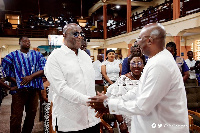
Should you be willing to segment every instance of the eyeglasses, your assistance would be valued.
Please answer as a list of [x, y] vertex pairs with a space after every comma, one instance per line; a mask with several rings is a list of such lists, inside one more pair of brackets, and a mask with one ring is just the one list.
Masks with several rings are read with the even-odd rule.
[[143, 62], [133, 62], [129, 64], [133, 67], [138, 67], [136, 66], [141, 67], [143, 66]]
[[81, 37], [85, 37], [85, 33], [83, 32], [77, 32], [73, 33], [74, 37], [79, 37], [77, 36], [81, 35]]

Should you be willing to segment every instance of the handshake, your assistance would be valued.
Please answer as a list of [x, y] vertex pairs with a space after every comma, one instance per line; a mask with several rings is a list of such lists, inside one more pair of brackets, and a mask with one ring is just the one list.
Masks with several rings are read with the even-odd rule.
[[101, 93], [97, 92], [97, 95], [93, 97], [89, 98], [91, 100], [87, 102], [87, 105], [94, 109], [95, 109], [96, 114], [97, 112], [96, 117], [98, 117], [98, 118], [103, 116], [103, 114], [108, 113], [109, 113], [109, 109], [107, 105], [106, 106], [105, 102], [108, 97], [104, 94], [104, 92]]

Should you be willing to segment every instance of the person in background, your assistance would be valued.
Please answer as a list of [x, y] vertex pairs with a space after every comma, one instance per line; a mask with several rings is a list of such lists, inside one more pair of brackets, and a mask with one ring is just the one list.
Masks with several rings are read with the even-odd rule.
[[43, 77], [43, 82], [44, 90], [41, 90], [41, 94], [42, 98], [44, 101], [44, 103], [42, 104], [44, 108], [44, 131], [45, 133], [49, 133], [50, 131], [49, 132], [50, 128], [49, 120], [50, 114], [49, 112], [51, 103], [48, 102], [48, 96], [50, 83], [47, 81], [46, 77]]
[[119, 59], [118, 54], [115, 54], [115, 60], [118, 60]]
[[107, 113], [121, 115], [119, 114], [132, 116], [131, 120], [131, 133], [189, 133], [189, 125], [187, 103], [186, 94], [183, 79], [180, 71], [172, 55], [169, 51], [165, 49], [165, 44], [166, 32], [163, 26], [159, 23], [152, 23], [143, 27], [137, 39], [138, 44], [140, 47], [143, 53], [149, 57], [149, 59], [143, 70], [143, 72], [138, 83], [138, 89], [132, 89], [125, 94], [119, 97], [112, 98], [108, 98], [105, 94], [101, 93], [94, 97], [90, 98], [90, 101], [88, 101], [89, 106], [90, 106], [100, 113]]
[[91, 58], [87, 54], [86, 52], [80, 49], [81, 47], [82, 41], [85, 35], [82, 31], [81, 27], [75, 23], [71, 23], [66, 25], [63, 29], [64, 43], [61, 47], [54, 50], [48, 58], [44, 71], [45, 71], [45, 75], [50, 84], [48, 99], [49, 97], [49, 102], [53, 102], [52, 113], [52, 123], [54, 130], [59, 133], [63, 133], [67, 132], [72, 133], [76, 132], [79, 133], [96, 133], [100, 132], [100, 119], [96, 118], [94, 110], [87, 106], [87, 102], [89, 97], [96, 95], [95, 88], [95, 73], [93, 67]]
[[[31, 133], [34, 125], [34, 120], [36, 115], [40, 90], [43, 90], [43, 84], [42, 77], [40, 76], [44, 75], [43, 67], [45, 66], [46, 60], [40, 52], [32, 50], [30, 50], [30, 41], [28, 37], [20, 37], [19, 40], [20, 50], [17, 50], [12, 52], [5, 56], [2, 62], [3, 69], [5, 73], [7, 78], [11, 81], [11, 85], [17, 88], [17, 90], [15, 91], [9, 91], [12, 95], [11, 113], [10, 122], [10, 133]], [[24, 122], [23, 127], [21, 132], [21, 125], [24, 108], [25, 107], [26, 116]]]
[[90, 51], [91, 50], [87, 49], [87, 44], [85, 36], [84, 39], [82, 41], [81, 48], [79, 49], [84, 50], [90, 57]]
[[121, 53], [119, 56], [118, 55], [121, 65], [123, 62], [123, 57]]
[[7, 94], [4, 93], [6, 92], [2, 89], [12, 90], [16, 90], [18, 88], [14, 87], [11, 87], [6, 84], [5, 81], [6, 76], [4, 72], [2, 67], [1, 66], [0, 64], [0, 106], [2, 102], [2, 100]]
[[12, 24], [7, 20], [9, 19], [6, 19], [4, 24], [4, 28], [7, 29], [12, 29]]
[[172, 56], [173, 54], [174, 59], [176, 62], [181, 72], [183, 77], [183, 81], [186, 82], [189, 77], [189, 69], [185, 61], [182, 57], [178, 56], [177, 57], [177, 53], [176, 44], [174, 42], [170, 42], [166, 44], [166, 48], [170, 53], [171, 51]]
[[107, 60], [103, 62], [102, 61], [101, 72], [104, 79], [104, 84], [105, 86], [109, 86], [109, 85], [114, 83], [118, 78], [120, 75], [121, 77], [121, 72], [122, 66], [119, 60], [115, 60], [115, 51], [111, 49], [106, 51]]
[[200, 86], [200, 61], [198, 59], [195, 64], [195, 69], [196, 77], [198, 81], [198, 86]]
[[137, 43], [137, 41], [135, 41], [133, 46], [131, 46], [131, 50], [130, 51], [131, 53], [129, 57], [124, 58], [122, 65], [122, 75], [124, 75], [129, 72], [130, 72], [130, 66], [128, 64], [130, 63], [130, 59], [132, 59], [132, 57], [137, 56], [141, 56], [142, 54], [140, 48]]
[[[107, 88], [106, 96], [110, 97], [111, 98], [116, 98], [124, 95], [130, 90], [139, 88], [138, 87], [138, 85], [139, 79], [142, 73], [144, 65], [145, 65], [145, 58], [143, 55], [140, 57], [133, 57], [131, 58], [129, 63], [131, 71], [131, 72], [128, 73], [124, 75], [122, 75], [118, 78], [116, 82], [111, 85]], [[127, 131], [130, 133], [131, 133], [131, 117], [126, 115], [115, 115], [116, 118], [118, 123], [119, 128], [121, 133], [126, 133]]]
[[189, 76], [190, 74], [189, 79], [196, 79], [195, 68], [195, 64], [196, 62], [193, 58], [193, 52], [192, 51], [188, 51], [187, 53], [188, 59], [185, 60], [186, 63], [189, 68]]
[[93, 67], [95, 71], [95, 80], [102, 80], [101, 67], [102, 64], [101, 64], [103, 60], [103, 56], [100, 54], [98, 55], [97, 56], [97, 60], [93, 62]]

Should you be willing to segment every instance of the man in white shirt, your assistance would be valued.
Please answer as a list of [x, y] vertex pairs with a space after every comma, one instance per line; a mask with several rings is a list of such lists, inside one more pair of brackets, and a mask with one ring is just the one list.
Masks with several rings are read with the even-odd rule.
[[141, 31], [137, 40], [142, 52], [150, 58], [144, 68], [142, 75], [139, 81], [138, 89], [133, 89], [124, 95], [120, 97], [114, 98], [107, 98], [107, 96], [101, 93], [90, 99], [92, 100], [87, 103], [101, 113], [106, 112], [109, 110], [110, 114], [121, 114], [128, 115], [132, 116], [131, 129], [132, 129], [131, 133], [189, 133], [188, 115], [187, 108], [187, 103], [185, 89], [183, 81], [182, 76], [176, 63], [172, 55], [169, 51], [165, 49], [165, 42], [166, 32], [164, 28], [161, 24], [157, 23], [153, 23], [145, 26]]
[[55, 129], [59, 132], [57, 133], [70, 132], [86, 133], [93, 132], [99, 132], [100, 128], [99, 124], [100, 120], [95, 117], [94, 109], [90, 109], [87, 105], [88, 98], [96, 95], [95, 90], [94, 70], [92, 65], [92, 61], [85, 51], [80, 49], [82, 40], [84, 36], [81, 27], [74, 23], [70, 23], [64, 27], [63, 31], [64, 41], [64, 45], [57, 49], [53, 51], [49, 57], [45, 67], [45, 74], [47, 78], [50, 83], [49, 97], [51, 102], [53, 102], [52, 117], [52, 124], [55, 131]]
[[189, 68], [189, 74], [190, 74], [189, 78], [192, 79], [196, 79], [195, 68], [195, 64], [196, 62], [193, 58], [193, 52], [192, 51], [188, 51], [187, 53], [188, 59], [185, 60], [186, 63]]
[[95, 80], [102, 80], [101, 67], [102, 64], [101, 64], [103, 60], [103, 56], [100, 54], [98, 55], [97, 56], [97, 60], [93, 62], [93, 66], [95, 71]]

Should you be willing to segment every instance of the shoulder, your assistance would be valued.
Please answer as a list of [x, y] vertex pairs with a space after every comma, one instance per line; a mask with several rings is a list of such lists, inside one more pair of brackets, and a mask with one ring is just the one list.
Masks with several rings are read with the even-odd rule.
[[125, 75], [125, 76], [131, 79], [131, 73], [130, 72], [126, 74]]
[[127, 57], [123, 59], [123, 63], [124, 62], [128, 61], [128, 57]]
[[107, 65], [108, 63], [108, 61], [106, 60], [102, 62], [102, 65]]
[[117, 64], [121, 64], [120, 60], [114, 60], [114, 63]]
[[80, 55], [80, 57], [86, 59], [86, 60], [90, 60], [91, 61], [90, 55], [88, 55], [84, 50], [80, 50], [80, 48], [78, 51]]

